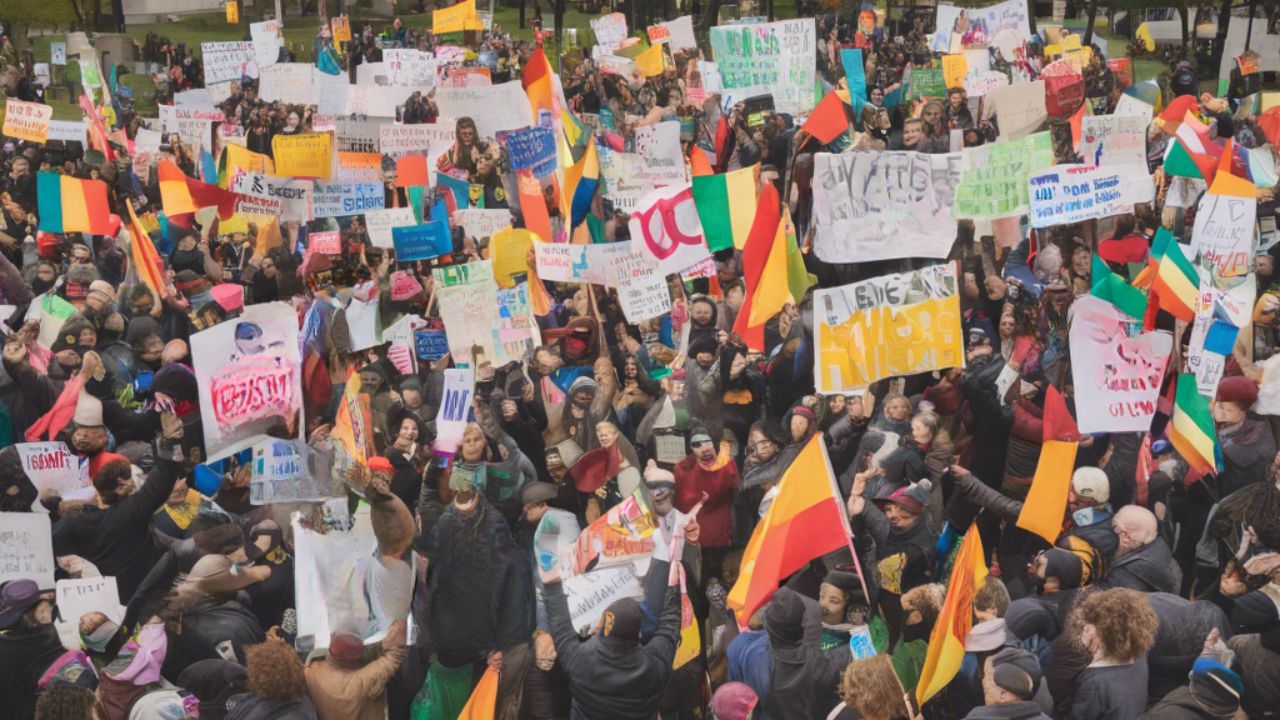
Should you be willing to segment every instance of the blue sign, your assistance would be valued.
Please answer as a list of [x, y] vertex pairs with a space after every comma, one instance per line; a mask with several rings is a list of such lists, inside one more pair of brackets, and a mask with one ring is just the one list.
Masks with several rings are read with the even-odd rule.
[[313, 195], [313, 213], [316, 218], [343, 217], [362, 214], [370, 210], [381, 209], [385, 206], [384, 188], [380, 183], [318, 182]]
[[446, 220], [433, 220], [418, 225], [391, 228], [397, 262], [404, 262], [429, 259], [452, 252], [452, 240], [450, 231]]
[[506, 141], [513, 171], [530, 170], [536, 176], [544, 176], [556, 170], [556, 148], [554, 130], [542, 127], [520, 129], [506, 135]]
[[449, 353], [446, 331], [442, 330], [416, 330], [415, 335], [415, 347], [417, 358], [424, 360], [436, 360]]

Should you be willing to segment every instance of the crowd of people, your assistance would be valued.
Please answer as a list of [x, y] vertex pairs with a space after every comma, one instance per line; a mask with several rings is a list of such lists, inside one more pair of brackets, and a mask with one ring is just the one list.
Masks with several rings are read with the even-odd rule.
[[[397, 180], [405, 163], [378, 157], [383, 208], [413, 208], [418, 224], [445, 221], [447, 247], [429, 260], [399, 260], [369, 217], [224, 214], [238, 172], [272, 175], [282, 138], [328, 133], [343, 155], [343, 126], [316, 106], [264, 99], [253, 76], [208, 88], [197, 52], [149, 34], [139, 56], [157, 66], [157, 100], [209, 89], [204, 136], [134, 112], [108, 85], [88, 89], [83, 141], [3, 139], [0, 191], [0, 313], [5, 327], [0, 407], [0, 715], [26, 720], [377, 718], [623, 719], [1032, 718], [1094, 719], [1271, 717], [1280, 705], [1280, 410], [1271, 369], [1280, 326], [1274, 185], [1280, 148], [1280, 109], [1264, 107], [1246, 56], [1218, 94], [1205, 91], [1189, 62], [1161, 74], [1143, 149], [1156, 194], [1121, 214], [998, 235], [991, 222], [959, 220], [949, 255], [830, 264], [818, 258], [818, 154], [910, 151], [937, 156], [1021, 139], [1001, 133], [1001, 115], [957, 85], [933, 98], [910, 92], [912, 74], [943, 67], [931, 14], [884, 18], [871, 9], [813, 19], [814, 68], [823, 92], [840, 98], [846, 124], [822, 143], [811, 120], [719, 89], [707, 47], [666, 48], [659, 71], [618, 70], [621, 55], [576, 48], [549, 64], [551, 35], [520, 41], [498, 27], [441, 36], [401, 26], [351, 28], [350, 41], [322, 21], [310, 52], [318, 70], [358, 86], [390, 47], [440, 56], [435, 87], [413, 87], [391, 117], [352, 120], [452, 128], [451, 146], [419, 149], [436, 184], [415, 188]], [[1183, 117], [1195, 117], [1210, 165], [1249, 182], [1254, 237], [1243, 272], [1246, 323], [1205, 392], [1209, 470], [1188, 453], [1181, 376], [1206, 339], [1155, 295], [1132, 325], [1172, 335], [1172, 358], [1162, 358], [1151, 430], [1082, 434], [1062, 460], [1058, 402], [1077, 415], [1090, 402], [1072, 368], [1077, 303], [1117, 284], [1137, 293], [1143, 267], [1163, 274], [1161, 234], [1193, 242], [1206, 181], [1169, 172]], [[757, 236], [713, 250], [705, 270], [663, 277], [669, 311], [640, 320], [603, 267], [575, 282], [544, 277], [533, 244], [495, 295], [523, 293], [526, 327], [499, 313], [474, 315], [526, 330], [517, 352], [459, 354], [446, 278], [510, 259], [505, 239], [470, 231], [459, 210], [505, 211], [514, 229], [549, 229], [538, 241], [630, 246], [652, 221], [621, 189], [640, 180], [607, 168], [643, 148], [650, 126], [676, 120], [686, 178], [757, 168], [752, 184], [709, 211], [693, 182], [702, 226], [746, 195], [755, 219], [774, 213], [765, 256], [786, 256], [789, 297], [762, 319]], [[858, 391], [819, 393], [814, 360], [824, 349], [816, 291], [943, 263], [956, 269], [961, 354], [954, 366], [876, 380]], [[226, 451], [194, 336], [229, 329], [232, 362], [282, 362], [296, 371], [299, 407], [263, 404], [260, 436]], [[447, 117], [438, 104], [440, 88], [522, 82], [538, 123], [555, 131], [557, 171], [532, 178], [487, 117]], [[1056, 164], [1081, 164], [1078, 113], [1110, 115], [1131, 98], [1132, 68], [1084, 45], [1082, 96], [1065, 116], [1041, 118]], [[818, 539], [814, 515], [782, 537], [767, 532], [798, 511], [796, 469], [820, 445], [848, 547], [805, 554]], [[1062, 50], [1031, 34], [1010, 59], [992, 45], [989, 68], [1013, 83], [1036, 81]], [[319, 489], [273, 500], [261, 496], [272, 441], [298, 441], [293, 485]], [[104, 231], [68, 232], [70, 180], [103, 186]], [[6, 98], [36, 102], [33, 58], [3, 53]], [[111, 577], [115, 595], [75, 618], [63, 582]], [[1052, 539], [1027, 527], [1025, 508], [1055, 494], [1064, 503]], [[253, 318], [268, 305], [285, 305], [299, 326], [297, 347]], [[448, 351], [430, 353], [390, 332], [408, 317], [415, 332], [448, 334]], [[957, 579], [961, 544], [976, 533], [985, 574]], [[20, 512], [48, 515], [48, 538], [6, 532]], [[52, 548], [54, 584], [21, 572], [39, 559], [29, 543]], [[763, 604], [745, 606], [737, 589], [777, 571]], [[949, 635], [963, 642], [957, 667], [938, 669]], [[861, 50], [862, 90], [847, 75], [848, 49]], [[70, 457], [58, 480], [32, 457]], [[537, 111], [544, 65], [553, 106]], [[312, 250], [336, 230], [341, 253]], [[459, 421], [455, 377], [468, 370]], [[159, 152], [142, 151], [143, 137], [158, 132]], [[1055, 457], [1064, 484], [1046, 490]], [[217, 411], [241, 400], [222, 388]], [[805, 560], [780, 572], [780, 556]]]

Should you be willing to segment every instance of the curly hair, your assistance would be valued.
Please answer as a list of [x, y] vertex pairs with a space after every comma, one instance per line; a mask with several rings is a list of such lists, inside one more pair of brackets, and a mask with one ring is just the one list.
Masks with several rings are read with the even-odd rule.
[[1103, 655], [1112, 660], [1124, 663], [1131, 663], [1144, 654], [1153, 646], [1159, 622], [1158, 617], [1143, 594], [1134, 590], [1119, 588], [1097, 592], [1090, 595], [1073, 611], [1080, 624], [1093, 626], [1097, 643]]
[[904, 715], [906, 708], [904, 704], [902, 687], [897, 678], [890, 659], [887, 655], [877, 655], [869, 658], [854, 660], [845, 668], [837, 692], [848, 706], [855, 709], [862, 718], [888, 719]]
[[62, 682], [55, 682], [40, 696], [37, 702], [34, 716], [36, 720], [86, 720], [97, 717], [105, 717], [106, 713], [93, 692], [87, 688]]
[[915, 587], [903, 594], [900, 601], [903, 609], [909, 614], [912, 610], [920, 611], [923, 621], [931, 625], [936, 621], [945, 600], [946, 591], [945, 586], [939, 583], [932, 583]]
[[269, 640], [245, 648], [248, 691], [255, 696], [275, 702], [292, 702], [307, 695], [304, 668], [295, 651], [283, 642]]

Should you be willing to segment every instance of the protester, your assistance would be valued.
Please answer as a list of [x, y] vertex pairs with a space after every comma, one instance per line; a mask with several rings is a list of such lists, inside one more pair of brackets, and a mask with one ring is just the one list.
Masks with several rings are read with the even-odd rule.
[[[6, 708], [14, 717], [453, 718], [1093, 718], [1264, 716], [1280, 703], [1280, 392], [1275, 188], [1280, 126], [1266, 16], [1234, 11], [1220, 42], [1198, 53], [1146, 49], [1147, 30], [1117, 25], [1104, 43], [1073, 5], [1064, 21], [1034, 21], [1025, 2], [852, 10], [841, 3], [743, 4], [750, 26], [668, 2], [594, 8], [589, 27], [544, 29], [541, 3], [511, 32], [469, 3], [421, 3], [382, 20], [324, 12], [245, 18], [189, 47], [153, 32], [106, 37], [0, 18], [0, 83], [5, 95], [0, 157], [0, 558], [0, 659]], [[142, 79], [114, 44], [136, 36]], [[1234, 24], [1263, 31], [1244, 52]]]

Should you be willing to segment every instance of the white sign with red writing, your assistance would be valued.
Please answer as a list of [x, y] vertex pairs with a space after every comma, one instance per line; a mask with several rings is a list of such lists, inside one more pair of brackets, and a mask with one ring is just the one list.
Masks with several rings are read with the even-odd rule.
[[47, 491], [65, 498], [76, 492], [89, 488], [88, 496], [93, 494], [87, 463], [82, 463], [80, 458], [72, 452], [63, 441], [49, 442], [20, 443], [16, 445], [25, 473], [38, 490], [43, 493]]

